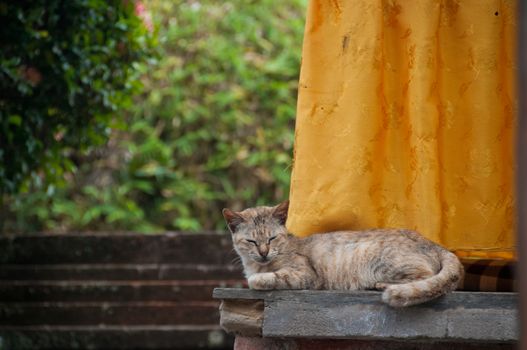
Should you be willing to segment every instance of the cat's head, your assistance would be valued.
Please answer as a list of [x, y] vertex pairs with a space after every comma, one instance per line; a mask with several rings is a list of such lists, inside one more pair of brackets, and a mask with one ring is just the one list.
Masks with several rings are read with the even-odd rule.
[[240, 212], [235, 212], [229, 209], [223, 209], [223, 215], [227, 223], [229, 229], [233, 236], [233, 243], [236, 250], [241, 257], [250, 259], [261, 265], [267, 264], [278, 256], [287, 242], [287, 237], [288, 233], [285, 224], [287, 217], [289, 202], [287, 201], [273, 207], [258, 207], [246, 209]]

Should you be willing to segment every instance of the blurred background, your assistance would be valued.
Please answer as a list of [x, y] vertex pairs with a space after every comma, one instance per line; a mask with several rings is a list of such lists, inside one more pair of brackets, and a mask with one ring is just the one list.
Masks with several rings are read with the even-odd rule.
[[291, 167], [297, 90], [306, 0], [221, 1], [120, 0], [116, 1], [44, 1], [31, 4], [0, 2], [0, 14], [3, 23], [2, 38], [0, 173], [2, 201], [2, 231], [7, 233], [93, 231], [133, 231], [149, 233], [171, 230], [225, 230], [220, 210], [225, 206], [237, 209], [258, 204], [272, 204], [287, 198]]
[[232, 348], [233, 338], [220, 328], [219, 302], [211, 297], [215, 287], [245, 287], [245, 281], [232, 249], [231, 238], [226, 229], [221, 213], [223, 206], [235, 209], [262, 204], [272, 204], [287, 198], [289, 191], [297, 91], [306, 0], [219, 1], [215, 0], [68, 0], [0, 1], [0, 207], [0, 349], [161, 349]]

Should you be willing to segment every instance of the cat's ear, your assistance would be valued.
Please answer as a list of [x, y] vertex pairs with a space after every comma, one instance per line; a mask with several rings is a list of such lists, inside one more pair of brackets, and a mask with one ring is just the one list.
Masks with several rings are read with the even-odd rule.
[[272, 215], [279, 221], [281, 225], [285, 225], [287, 218], [288, 211], [289, 205], [289, 200], [286, 200], [280, 204], [275, 207]]
[[230, 231], [234, 234], [238, 225], [244, 221], [244, 218], [238, 213], [226, 208], [225, 207], [222, 211], [223, 216], [227, 224]]

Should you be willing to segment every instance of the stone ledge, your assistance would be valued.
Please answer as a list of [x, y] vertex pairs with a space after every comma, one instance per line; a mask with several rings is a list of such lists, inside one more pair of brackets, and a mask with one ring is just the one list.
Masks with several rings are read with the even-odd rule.
[[256, 291], [247, 289], [217, 288], [213, 294], [214, 298], [222, 300], [221, 317], [221, 325], [226, 331], [245, 336], [260, 335], [264, 337], [306, 339], [342, 339], [406, 341], [457, 342], [484, 343], [515, 343], [519, 337], [517, 304], [519, 299], [517, 293], [501, 293], [455, 292], [425, 304], [402, 309], [394, 309], [381, 302], [381, 293], [376, 291], [347, 292], [339, 291], [288, 291]]

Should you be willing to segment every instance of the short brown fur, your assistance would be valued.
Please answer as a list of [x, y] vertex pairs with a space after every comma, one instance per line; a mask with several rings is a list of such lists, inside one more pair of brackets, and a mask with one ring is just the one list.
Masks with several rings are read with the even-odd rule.
[[438, 297], [456, 289], [464, 274], [462, 265], [454, 254], [421, 236], [418, 232], [402, 229], [377, 229], [362, 231], [342, 231], [313, 235], [306, 238], [298, 238], [288, 233], [285, 223], [287, 217], [288, 201], [274, 207], [262, 207], [250, 208], [238, 213], [224, 208], [223, 213], [231, 232], [235, 249], [241, 258], [250, 288], [262, 290], [281, 289], [310, 289], [353, 290], [376, 289], [384, 290], [382, 300], [391, 306], [402, 307], [422, 303]]

